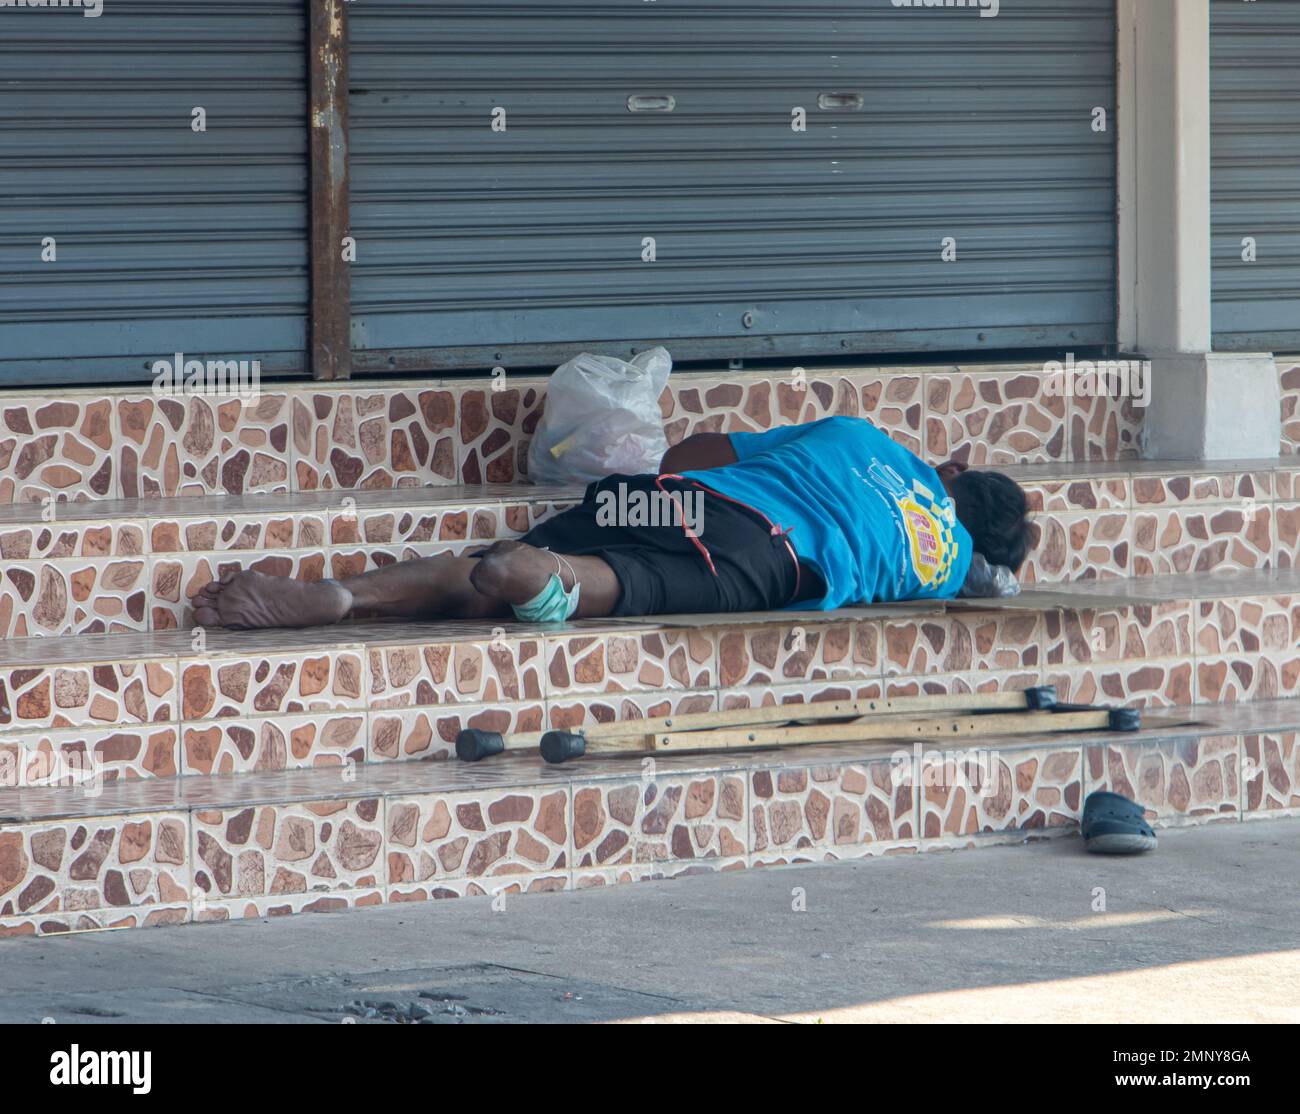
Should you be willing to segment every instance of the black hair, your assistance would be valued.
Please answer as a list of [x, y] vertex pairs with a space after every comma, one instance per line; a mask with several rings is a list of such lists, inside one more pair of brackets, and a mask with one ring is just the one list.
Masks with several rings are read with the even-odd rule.
[[1031, 541], [1031, 529], [1028, 517], [1028, 503], [1024, 492], [1017, 483], [1001, 473], [989, 471], [965, 471], [948, 482], [954, 500], [958, 519], [971, 536], [975, 548], [991, 565], [1003, 565], [1015, 572], [1019, 570], [1027, 555]]

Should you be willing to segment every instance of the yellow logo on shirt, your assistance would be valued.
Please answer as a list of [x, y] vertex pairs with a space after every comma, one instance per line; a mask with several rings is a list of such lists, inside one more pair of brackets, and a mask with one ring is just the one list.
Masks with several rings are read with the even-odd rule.
[[932, 492], [918, 481], [914, 481], [912, 492], [895, 498], [908, 540], [913, 569], [924, 588], [945, 582], [951, 569], [955, 548], [952, 535], [954, 514], [950, 502], [937, 503]]

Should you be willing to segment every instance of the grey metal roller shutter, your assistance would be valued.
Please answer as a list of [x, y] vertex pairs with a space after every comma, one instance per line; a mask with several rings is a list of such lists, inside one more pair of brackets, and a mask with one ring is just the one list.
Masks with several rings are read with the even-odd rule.
[[[680, 358], [1110, 343], [1115, 338], [1115, 0], [1003, 0], [996, 19], [963, 9], [899, 9], [886, 0], [659, 0], [654, 4], [572, 0], [369, 0], [350, 8], [352, 223], [360, 254], [352, 273], [356, 366], [361, 370], [553, 361], [588, 343], [612, 352], [663, 340]], [[957, 239], [957, 263], [940, 260], [944, 237]], [[807, 109], [807, 132], [790, 128], [796, 105]], [[1092, 130], [1093, 107], [1107, 109], [1108, 130]], [[507, 109], [505, 132], [489, 127], [495, 107]], [[657, 262], [641, 262], [646, 237], [656, 240]]]
[[[1213, 323], [1214, 345], [1218, 349], [1300, 351], [1300, 0], [1212, 0], [1212, 143]], [[1242, 257], [1244, 237], [1256, 240], [1257, 261], [1247, 263]]]
[[[303, 0], [234, 0], [216, 5], [168, 0], [107, 0], [100, 18], [86, 18], [79, 9], [0, 9], [0, 384], [143, 379], [153, 361], [180, 351], [192, 357], [263, 359], [263, 371], [303, 369], [307, 303], [306, 5]], [[191, 130], [191, 110], [197, 105], [207, 109], [207, 133]], [[57, 262], [41, 262], [43, 238], [57, 242]]]

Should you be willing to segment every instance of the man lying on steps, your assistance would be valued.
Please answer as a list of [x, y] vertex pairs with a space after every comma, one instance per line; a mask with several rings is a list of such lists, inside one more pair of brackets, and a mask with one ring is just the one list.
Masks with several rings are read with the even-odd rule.
[[[542, 523], [518, 541], [502, 541], [462, 556], [445, 555], [407, 561], [339, 581], [306, 582], [252, 572], [230, 573], [192, 596], [197, 624], [237, 628], [306, 627], [357, 617], [496, 619], [512, 616], [534, 623], [593, 617], [795, 609], [827, 610], [857, 603], [955, 597], [994, 565], [1017, 571], [1027, 554], [1029, 533], [1024, 492], [1008, 477], [950, 462], [935, 470], [862, 418], [836, 417], [760, 433], [696, 434], [667, 451], [658, 476], [613, 476], [589, 487], [583, 503]], [[619, 511], [648, 496], [681, 512], [652, 526]]]

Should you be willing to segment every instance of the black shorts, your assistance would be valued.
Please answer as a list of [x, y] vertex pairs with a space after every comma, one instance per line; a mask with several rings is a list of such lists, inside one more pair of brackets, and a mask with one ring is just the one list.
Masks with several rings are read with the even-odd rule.
[[[613, 614], [619, 616], [756, 611], [778, 609], [825, 594], [817, 574], [799, 562], [787, 540], [758, 512], [729, 500], [690, 480], [642, 475], [615, 475], [588, 486], [582, 503], [538, 525], [520, 540], [567, 556], [599, 556], [612, 567], [622, 590]], [[627, 526], [628, 514], [612, 514], [612, 507], [626, 511], [638, 497], [637, 492], [649, 497], [641, 506], [654, 505], [660, 513], [657, 521]], [[699, 515], [697, 537], [692, 537], [682, 523], [693, 520], [694, 513], [668, 517], [668, 498], [689, 499], [680, 506]]]

